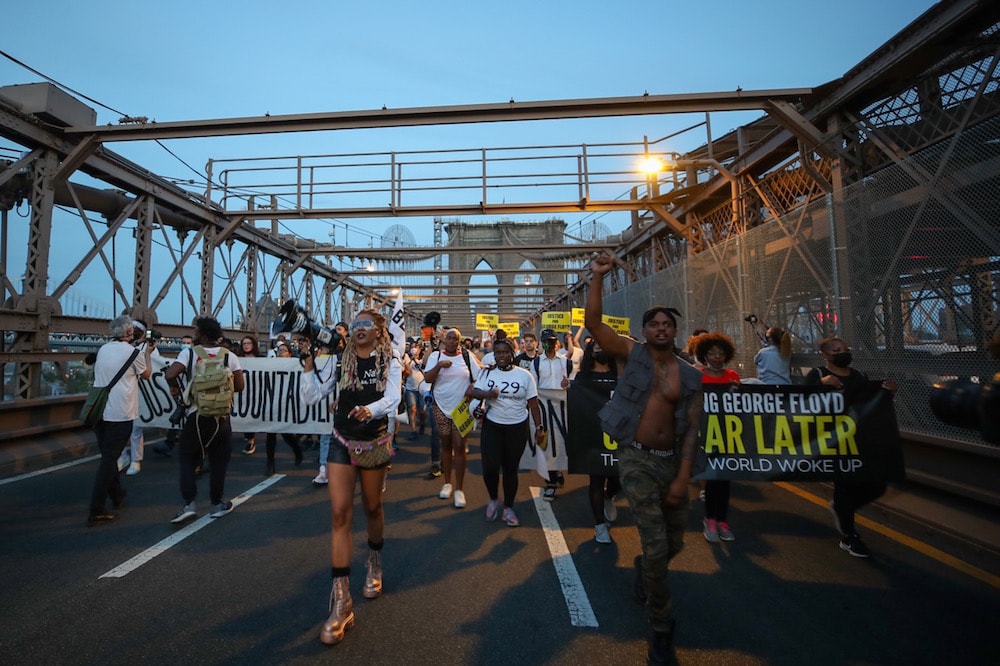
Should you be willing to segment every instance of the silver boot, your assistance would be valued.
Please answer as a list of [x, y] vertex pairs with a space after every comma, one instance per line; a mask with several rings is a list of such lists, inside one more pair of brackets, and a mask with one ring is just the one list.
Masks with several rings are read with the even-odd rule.
[[382, 576], [381, 551], [370, 550], [367, 563], [365, 583], [363, 589], [363, 596], [368, 599], [374, 599], [380, 596], [382, 591]]
[[353, 627], [355, 623], [355, 615], [353, 611], [353, 604], [349, 588], [349, 578], [345, 576], [334, 578], [330, 599], [330, 616], [324, 624], [321, 631], [321, 642], [328, 645], [334, 645], [342, 641], [346, 630]]

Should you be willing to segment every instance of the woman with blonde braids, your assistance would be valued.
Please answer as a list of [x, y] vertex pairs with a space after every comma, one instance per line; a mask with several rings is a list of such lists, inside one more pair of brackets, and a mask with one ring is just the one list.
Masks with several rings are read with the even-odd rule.
[[321, 642], [332, 645], [342, 641], [346, 629], [354, 627], [355, 619], [349, 585], [354, 489], [360, 477], [362, 504], [366, 516], [369, 551], [363, 596], [370, 599], [378, 598], [382, 590], [382, 572], [381, 557], [384, 523], [382, 488], [392, 452], [391, 435], [388, 431], [388, 414], [396, 409], [400, 399], [401, 383], [401, 363], [392, 348], [385, 317], [373, 310], [362, 310], [350, 325], [346, 347], [338, 360], [337, 370], [321, 382], [317, 377], [313, 356], [306, 355], [300, 389], [302, 400], [308, 404], [315, 404], [336, 387], [338, 395], [333, 407], [334, 425], [327, 463], [328, 487], [332, 510], [331, 556], [333, 585], [330, 600], [330, 614], [321, 631]]

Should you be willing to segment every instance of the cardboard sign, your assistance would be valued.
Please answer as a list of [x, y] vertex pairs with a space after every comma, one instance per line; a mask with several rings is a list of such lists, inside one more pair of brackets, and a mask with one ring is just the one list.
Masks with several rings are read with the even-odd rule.
[[482, 331], [495, 331], [499, 326], [498, 316], [496, 315], [477, 313], [476, 318], [476, 329]]
[[571, 312], [551, 311], [542, 313], [541, 322], [542, 329], [549, 328], [558, 333], [570, 331], [571, 322]]

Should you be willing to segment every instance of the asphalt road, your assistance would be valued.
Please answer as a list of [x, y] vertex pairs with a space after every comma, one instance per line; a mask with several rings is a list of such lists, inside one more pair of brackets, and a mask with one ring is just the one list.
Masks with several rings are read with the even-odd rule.
[[[632, 562], [640, 547], [624, 500], [620, 500], [613, 545], [596, 544], [587, 506], [585, 478], [571, 475], [555, 503], [531, 499], [539, 477], [523, 471], [517, 509], [523, 525], [517, 528], [483, 521], [486, 492], [479, 477], [478, 446], [473, 441], [471, 470], [465, 482], [469, 505], [462, 511], [436, 497], [441, 481], [426, 481], [427, 441], [414, 443], [404, 441], [390, 473], [386, 495], [385, 593], [373, 602], [360, 597], [366, 551], [363, 516], [356, 510], [352, 587], [358, 623], [339, 646], [326, 647], [318, 639], [330, 591], [329, 554], [330, 511], [326, 490], [312, 488], [315, 452], [307, 452], [307, 464], [295, 469], [290, 451], [279, 442], [278, 478], [265, 485], [263, 449], [251, 458], [234, 453], [226, 495], [242, 501], [233, 513], [179, 530], [167, 522], [180, 506], [175, 460], [148, 453], [141, 474], [127, 478], [128, 497], [118, 522], [94, 528], [85, 526], [86, 504], [97, 462], [93, 460], [0, 484], [0, 664], [248, 664], [281, 663], [448, 664], [645, 664], [646, 615], [632, 600]], [[876, 556], [865, 562], [841, 552], [818, 486], [792, 492], [781, 484], [735, 483], [730, 516], [736, 542], [710, 546], [701, 536], [701, 509], [694, 486], [686, 549], [671, 564], [671, 582], [678, 621], [676, 646], [682, 664], [1000, 664], [1000, 592], [995, 584], [931, 557], [923, 547], [890, 529], [863, 532]], [[577, 572], [582, 590], [571, 594], [572, 614], [561, 581], [569, 570]], [[560, 529], [545, 533], [540, 516], [550, 510]], [[568, 552], [555, 563], [549, 546], [562, 538]], [[199, 481], [201, 514], [207, 511], [207, 477]], [[587, 605], [598, 626], [573, 626], [585, 615]]]

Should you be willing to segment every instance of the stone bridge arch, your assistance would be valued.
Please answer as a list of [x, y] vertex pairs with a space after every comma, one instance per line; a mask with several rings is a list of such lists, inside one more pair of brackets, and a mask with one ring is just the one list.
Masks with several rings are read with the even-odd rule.
[[[470, 282], [470, 276], [481, 262], [488, 264], [494, 271], [499, 284], [497, 300], [498, 311], [502, 313], [516, 311], [514, 297], [519, 290], [523, 293], [525, 285], [516, 283], [517, 270], [535, 275], [532, 288], [543, 288], [550, 285], [565, 286], [565, 274], [542, 271], [536, 274], [532, 268], [524, 266], [526, 262], [536, 269], [564, 268], [565, 262], [561, 256], [535, 251], [518, 251], [516, 246], [550, 246], [558, 248], [564, 245], [565, 221], [556, 219], [539, 222], [520, 222], [506, 221], [482, 223], [450, 222], [444, 226], [449, 239], [449, 245], [467, 250], [460, 252], [448, 252], [449, 288], [457, 290], [467, 288]], [[481, 254], [466, 251], [477, 246], [485, 248]], [[510, 249], [496, 250], [501, 247]]]

